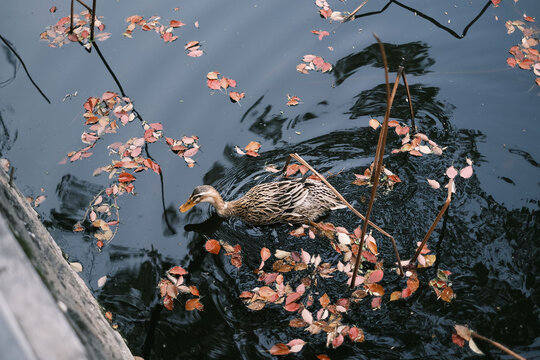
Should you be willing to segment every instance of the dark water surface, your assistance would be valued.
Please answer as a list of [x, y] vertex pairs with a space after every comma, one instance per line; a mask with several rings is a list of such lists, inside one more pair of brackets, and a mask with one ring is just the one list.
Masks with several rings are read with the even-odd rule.
[[[98, 45], [143, 119], [162, 123], [168, 136], [199, 135], [201, 149], [191, 170], [162, 144], [151, 144], [149, 151], [163, 169], [164, 207], [159, 176], [151, 172], [137, 175], [136, 196], [124, 195], [119, 199], [121, 223], [117, 236], [99, 252], [91, 235], [70, 231], [95, 194], [110, 183], [106, 176], [91, 177], [94, 169], [110, 162], [105, 145], [143, 134], [136, 121], [96, 146], [93, 157], [72, 164], [58, 165], [67, 152], [81, 147], [80, 135], [84, 129], [83, 104], [88, 97], [119, 90], [94, 50], [90, 55], [75, 43], [54, 50], [39, 40], [39, 34], [69, 12], [68, 3], [4, 1], [0, 7], [0, 33], [16, 47], [34, 78], [53, 103], [47, 104], [34, 88], [7, 47], [0, 45], [0, 157], [8, 158], [16, 169], [16, 183], [27, 196], [47, 195], [47, 200], [36, 209], [69, 259], [83, 264], [82, 276], [105, 309], [111, 312], [134, 354], [149, 359], [202, 358], [272, 358], [267, 350], [277, 343], [301, 338], [309, 342], [296, 357], [310, 359], [325, 352], [333, 359], [365, 359], [474, 358], [470, 349], [457, 347], [451, 340], [453, 323], [462, 323], [530, 358], [540, 357], [539, 256], [540, 93], [532, 72], [507, 67], [507, 50], [522, 40], [518, 33], [507, 36], [504, 21], [521, 19], [524, 12], [540, 20], [540, 3], [536, 0], [503, 1], [500, 7], [486, 6], [487, 1], [407, 1], [417, 14], [399, 5], [370, 1], [359, 13], [381, 11], [341, 25], [319, 18], [314, 1], [136, 1], [98, 1], [98, 12], [112, 37]], [[446, 149], [442, 156], [388, 155], [384, 164], [403, 180], [393, 192], [382, 194], [376, 202], [372, 220], [396, 237], [402, 258], [411, 256], [445, 200], [444, 191], [430, 189], [425, 178], [443, 180], [447, 166], [464, 167], [467, 156], [474, 161], [474, 177], [458, 182], [443, 237], [440, 223], [428, 244], [439, 257], [435, 267], [419, 271], [421, 288], [407, 300], [388, 302], [390, 292], [403, 287], [403, 282], [388, 270], [382, 283], [386, 290], [381, 310], [371, 311], [369, 298], [351, 307], [345, 321], [363, 328], [367, 341], [356, 345], [347, 341], [338, 349], [325, 349], [325, 334], [313, 335], [287, 325], [293, 316], [276, 304], [256, 313], [247, 309], [237, 295], [260, 285], [251, 270], [260, 265], [259, 248], [308, 251], [334, 263], [339, 260], [325, 238], [293, 238], [287, 225], [253, 228], [233, 219], [194, 231], [185, 231], [185, 224], [201, 223], [212, 215], [207, 206], [200, 206], [185, 215], [176, 210], [197, 184], [214, 184], [228, 199], [243, 193], [254, 184], [270, 180], [262, 168], [269, 163], [281, 164], [288, 153], [297, 152], [321, 172], [340, 173], [330, 181], [363, 213], [370, 189], [350, 184], [373, 160], [378, 133], [367, 126], [370, 115], [382, 120], [384, 113], [384, 75], [373, 31], [385, 42], [393, 78], [400, 62], [406, 69], [420, 130]], [[178, 264], [190, 271], [189, 282], [198, 286], [205, 311], [185, 312], [182, 298], [171, 313], [162, 307], [156, 285], [167, 269]], [[188, 25], [174, 31], [180, 39], [167, 45], [153, 32], [135, 31], [131, 40], [122, 36], [126, 17], [135, 14], [181, 20]], [[237, 81], [239, 90], [247, 93], [240, 106], [206, 87], [205, 75], [214, 70]], [[207, 253], [203, 246], [208, 236], [242, 246], [244, 265], [236, 270], [226, 257]], [[427, 282], [436, 276], [437, 268], [450, 270], [456, 298], [449, 304], [437, 299]], [[321, 55], [335, 67], [331, 73], [299, 74], [295, 68], [305, 54]], [[400, 88], [390, 118], [409, 123], [405, 92]], [[319, 283], [319, 294], [328, 293], [334, 300], [349, 294], [339, 280]], [[351, 230], [360, 225], [354, 216], [342, 210], [324, 219]], [[253, 140], [262, 143], [260, 158], [240, 157], [233, 148]], [[199, 58], [187, 57], [183, 45], [190, 40], [201, 40], [205, 54]], [[387, 267], [395, 260], [387, 240], [376, 238]], [[333, 10], [352, 10], [358, 3], [332, 1]], [[300, 96], [302, 103], [295, 107], [286, 107], [287, 94]], [[499, 351], [479, 342], [480, 348], [496, 359], [502, 356]], [[394, 133], [388, 139], [387, 154], [401, 143]], [[321, 42], [310, 30], [331, 31]], [[105, 275], [109, 278], [104, 287], [98, 289], [97, 280]], [[63, 102], [64, 95], [77, 91], [79, 95]], [[55, 15], [47, 11], [53, 4], [59, 8]], [[466, 26], [480, 13], [480, 18], [470, 27]]]

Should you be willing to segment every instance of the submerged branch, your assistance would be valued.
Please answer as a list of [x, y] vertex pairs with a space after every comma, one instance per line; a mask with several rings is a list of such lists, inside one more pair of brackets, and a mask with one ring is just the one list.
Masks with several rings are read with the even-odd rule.
[[1, 35], [0, 34], [0, 38], [4, 43], [17, 58], [20, 62], [29, 79], [34, 86], [39, 92], [42, 96], [49, 104], [51, 103], [49, 99], [48, 98], [34, 81], [30, 75], [28, 70], [23, 60], [7, 40]]

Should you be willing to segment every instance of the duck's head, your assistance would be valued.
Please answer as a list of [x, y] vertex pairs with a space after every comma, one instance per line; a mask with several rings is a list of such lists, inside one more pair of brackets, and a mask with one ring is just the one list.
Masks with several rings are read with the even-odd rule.
[[180, 206], [179, 210], [182, 212], [186, 212], [197, 204], [202, 202], [206, 202], [211, 203], [214, 207], [218, 208], [222, 205], [223, 201], [221, 196], [216, 189], [211, 186], [207, 185], [203, 185], [195, 188], [194, 190], [186, 202]]

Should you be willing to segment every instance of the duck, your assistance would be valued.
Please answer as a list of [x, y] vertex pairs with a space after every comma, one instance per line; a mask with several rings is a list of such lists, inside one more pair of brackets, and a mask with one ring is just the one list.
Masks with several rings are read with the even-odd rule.
[[309, 178], [297, 178], [286, 180], [264, 183], [253, 186], [244, 196], [232, 201], [224, 201], [219, 192], [213, 187], [209, 185], [202, 185], [195, 188], [186, 202], [179, 207], [179, 211], [185, 212], [199, 203], [210, 203], [215, 209], [218, 215], [223, 218], [236, 217], [252, 225], [267, 225], [279, 223], [311, 223], [328, 212], [347, 207], [323, 182]]

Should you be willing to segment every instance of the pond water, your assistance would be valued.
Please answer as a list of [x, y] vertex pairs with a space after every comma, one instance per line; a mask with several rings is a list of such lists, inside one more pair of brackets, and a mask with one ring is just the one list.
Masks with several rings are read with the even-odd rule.
[[[97, 45], [144, 121], [162, 123], [167, 137], [198, 136], [201, 148], [191, 169], [161, 141], [148, 146], [149, 153], [162, 169], [162, 179], [153, 172], [136, 173], [135, 194], [119, 196], [120, 224], [116, 237], [99, 252], [92, 234], [71, 231], [96, 194], [111, 183], [106, 175], [92, 177], [93, 170], [111, 162], [105, 145], [143, 135], [138, 119], [100, 141], [88, 159], [60, 165], [68, 152], [81, 148], [80, 136], [84, 130], [83, 105], [87, 98], [119, 89], [95, 50], [89, 53], [75, 43], [52, 49], [38, 35], [70, 12], [68, 3], [34, 1], [1, 3], [0, 32], [17, 50], [37, 84], [52, 101], [49, 105], [30, 83], [18, 61], [3, 44], [0, 65], [0, 157], [9, 159], [15, 170], [15, 182], [26, 196], [46, 195], [47, 199], [36, 209], [70, 261], [82, 263], [84, 279], [136, 355], [149, 359], [204, 358], [272, 358], [268, 351], [274, 344], [301, 338], [308, 342], [296, 357], [311, 359], [322, 353], [333, 359], [408, 358], [473, 358], [475, 353], [452, 343], [453, 324], [463, 324], [529, 358], [540, 357], [539, 259], [539, 91], [533, 72], [507, 66], [508, 48], [521, 42], [520, 30], [508, 35], [504, 21], [522, 19], [524, 13], [540, 19], [540, 3], [536, 0], [503, 1], [497, 9], [485, 1], [451, 1], [368, 2], [358, 13], [366, 15], [344, 24], [320, 18], [315, 1], [192, 1], [98, 1], [97, 11], [111, 37]], [[374, 233], [386, 271], [381, 283], [386, 290], [380, 310], [371, 310], [371, 296], [351, 306], [343, 321], [363, 329], [366, 341], [326, 349], [326, 334], [315, 335], [287, 325], [295, 315], [272, 303], [259, 312], [247, 309], [238, 294], [262, 285], [252, 270], [260, 265], [260, 247], [317, 254], [334, 265], [340, 259], [325, 237], [292, 237], [290, 225], [251, 227], [237, 220], [217, 221], [209, 207], [200, 205], [184, 215], [177, 211], [196, 185], [212, 184], [230, 200], [260, 182], [270, 181], [276, 176], [264, 171], [265, 164], [283, 164], [287, 154], [296, 152], [322, 173], [332, 173], [331, 183], [363, 213], [371, 190], [351, 183], [373, 160], [378, 133], [367, 125], [371, 116], [383, 120], [385, 107], [384, 76], [378, 47], [372, 33], [377, 33], [386, 46], [392, 81], [400, 64], [405, 67], [419, 130], [445, 149], [442, 155], [390, 154], [402, 141], [391, 129], [384, 165], [402, 179], [391, 192], [380, 192], [371, 219], [395, 237], [402, 258], [410, 258], [444, 202], [446, 190], [431, 190], [425, 178], [444, 182], [447, 167], [464, 168], [468, 157], [474, 162], [474, 176], [459, 180], [447, 217], [437, 227], [428, 244], [437, 255], [435, 266], [418, 271], [421, 286], [410, 298], [389, 302], [390, 293], [406, 286], [390, 269], [395, 259], [387, 239]], [[205, 311], [184, 311], [185, 296], [180, 298], [171, 312], [162, 306], [157, 285], [168, 269], [177, 264], [189, 271], [188, 282], [198, 287]], [[187, 24], [174, 30], [177, 41], [167, 44], [154, 32], [134, 31], [132, 40], [123, 36], [128, 15], [159, 16], [165, 25], [173, 18]], [[239, 104], [231, 103], [226, 94], [208, 89], [205, 75], [213, 70], [237, 81], [237, 90], [246, 94]], [[243, 265], [238, 269], [230, 264], [228, 256], [209, 254], [203, 247], [209, 237], [241, 245]], [[326, 292], [333, 301], [349, 296], [345, 277], [337, 276], [309, 289], [316, 300]], [[450, 304], [438, 299], [427, 281], [436, 277], [437, 269], [449, 270], [455, 297]], [[334, 66], [331, 72], [302, 74], [295, 70], [305, 54], [319, 55]], [[406, 93], [400, 85], [390, 118], [410, 125]], [[340, 210], [323, 219], [351, 231], [361, 223], [348, 211]], [[261, 142], [260, 157], [241, 156], [235, 151], [253, 141]], [[190, 58], [182, 46], [194, 39], [201, 42], [204, 55]], [[330, 1], [334, 11], [352, 11], [358, 3]], [[479, 341], [480, 348], [494, 358], [504, 357], [500, 351]], [[299, 106], [286, 107], [287, 94], [302, 98]], [[311, 30], [326, 30], [330, 35], [320, 40]], [[96, 283], [103, 275], [108, 279], [102, 288]]]

